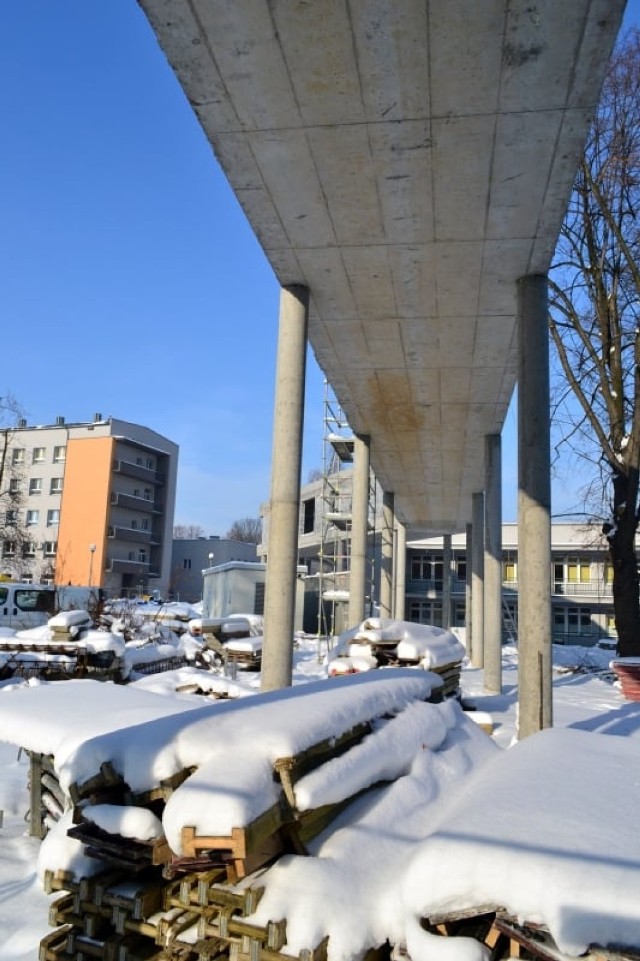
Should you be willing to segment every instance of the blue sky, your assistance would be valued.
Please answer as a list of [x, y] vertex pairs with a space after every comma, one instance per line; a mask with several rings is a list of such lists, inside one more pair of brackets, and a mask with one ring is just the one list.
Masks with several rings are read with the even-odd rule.
[[[255, 516], [269, 489], [273, 387], [279, 290], [277, 283], [209, 147], [135, 0], [23, 0], [2, 5], [0, 28], [0, 86], [3, 148], [0, 155], [0, 309], [3, 357], [0, 393], [12, 392], [26, 409], [29, 423], [52, 423], [58, 414], [70, 421], [90, 420], [97, 411], [150, 426], [181, 445], [176, 522], [200, 524], [207, 534], [223, 534], [237, 517]], [[322, 460], [322, 376], [311, 358], [308, 371], [303, 477]], [[515, 519], [515, 435], [511, 413], [503, 438], [504, 519]], [[640, 0], [627, 7], [627, 22], [639, 22]], [[557, 484], [554, 511], [566, 494]]]

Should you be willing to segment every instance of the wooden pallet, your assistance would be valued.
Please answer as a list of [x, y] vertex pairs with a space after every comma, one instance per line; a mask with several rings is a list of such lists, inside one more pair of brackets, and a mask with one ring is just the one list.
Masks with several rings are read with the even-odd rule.
[[274, 766], [275, 772], [281, 784], [287, 800], [292, 809], [296, 810], [295, 785], [302, 777], [323, 764], [340, 756], [359, 743], [371, 732], [373, 726], [369, 723], [361, 723], [348, 730], [338, 737], [325, 739], [294, 756], [276, 759]]
[[230, 864], [229, 880], [240, 879], [256, 870], [283, 852], [286, 846], [280, 832], [284, 825], [290, 818], [286, 806], [279, 800], [251, 823], [244, 827], [233, 828], [231, 834], [219, 836], [198, 835], [194, 827], [187, 826], [182, 828], [181, 843], [183, 852], [186, 857], [197, 857], [205, 852], [211, 855], [218, 856], [221, 864]]
[[151, 865], [162, 865], [170, 862], [172, 854], [165, 837], [148, 841], [136, 840], [107, 832], [90, 822], [83, 822], [74, 826], [67, 831], [67, 836], [85, 843], [85, 853], [90, 857], [102, 860], [115, 867], [134, 873], [142, 872]]
[[[499, 912], [495, 918], [493, 929], [498, 947], [497, 957], [506, 957], [515, 958], [524, 956], [536, 958], [540, 961], [567, 961], [567, 956], [558, 949], [546, 926], [526, 922], [521, 924], [504, 912]], [[640, 948], [604, 947], [592, 945], [586, 953], [581, 956], [581, 961], [640, 961]]]
[[92, 800], [95, 804], [95, 799], [105, 800], [111, 798], [111, 803], [125, 803], [126, 795], [128, 788], [122, 776], [113, 767], [109, 761], [102, 763], [98, 772], [84, 782], [71, 784], [69, 790], [70, 797], [74, 805], [78, 805], [81, 800]]

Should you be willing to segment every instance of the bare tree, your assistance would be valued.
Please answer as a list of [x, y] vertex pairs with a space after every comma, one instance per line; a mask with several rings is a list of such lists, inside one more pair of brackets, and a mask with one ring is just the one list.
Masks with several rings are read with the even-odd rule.
[[188, 525], [182, 524], [176, 524], [173, 528], [173, 538], [177, 540], [194, 540], [205, 536], [204, 529], [199, 525], [192, 524]]
[[608, 505], [601, 529], [607, 537], [613, 574], [613, 599], [620, 656], [640, 656], [640, 603], [635, 537], [639, 519], [640, 423], [640, 156], [640, 32], [636, 29], [622, 38], [612, 58], [560, 236], [550, 280], [551, 308], [550, 329], [564, 383], [556, 405], [562, 441], [588, 463], [590, 476], [600, 476]]
[[23, 451], [17, 446], [15, 428], [25, 413], [12, 394], [0, 395], [0, 541], [1, 545], [0, 572], [17, 578], [21, 575], [23, 553], [29, 544], [23, 509], [24, 501]]
[[245, 517], [241, 519], [234, 521], [225, 536], [229, 539], [246, 543], [257, 544], [261, 543], [262, 529], [262, 523], [260, 518]]

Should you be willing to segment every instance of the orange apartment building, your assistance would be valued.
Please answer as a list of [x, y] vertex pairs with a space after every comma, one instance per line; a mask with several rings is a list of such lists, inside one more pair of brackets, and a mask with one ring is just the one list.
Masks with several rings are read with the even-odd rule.
[[20, 581], [104, 588], [110, 596], [155, 591], [165, 593], [169, 587], [178, 456], [178, 446], [149, 428], [96, 414], [92, 423], [68, 423], [60, 416], [53, 425], [30, 427], [24, 422], [0, 433], [10, 435], [2, 487], [13, 496], [2, 500], [0, 572]]

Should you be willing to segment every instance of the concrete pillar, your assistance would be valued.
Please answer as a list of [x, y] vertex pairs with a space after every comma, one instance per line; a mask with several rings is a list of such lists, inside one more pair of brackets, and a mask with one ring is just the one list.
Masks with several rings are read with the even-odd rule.
[[549, 349], [547, 276], [542, 274], [523, 277], [518, 282], [518, 315], [519, 327], [518, 350], [518, 586], [519, 712], [518, 735], [520, 739], [552, 725], [551, 592], [551, 522]]
[[501, 438], [499, 434], [485, 436], [485, 536], [484, 581], [485, 590], [484, 607], [484, 690], [488, 693], [501, 693], [502, 683], [502, 508], [501, 481]]
[[442, 627], [448, 630], [451, 625], [451, 574], [452, 552], [452, 541], [451, 534], [445, 534], [443, 538], [443, 557], [442, 561], [443, 569], [442, 602]]
[[354, 446], [354, 458], [352, 500], [352, 518], [349, 609], [348, 615], [349, 627], [355, 626], [365, 618], [365, 607], [367, 576], [367, 562], [369, 495], [370, 449], [369, 438], [356, 436]]
[[473, 493], [472, 502], [472, 515], [473, 535], [471, 563], [472, 567], [472, 623], [471, 660], [473, 667], [482, 668], [484, 663], [484, 492]]
[[406, 527], [402, 522], [396, 521], [396, 542], [394, 554], [395, 562], [395, 590], [394, 613], [395, 618], [401, 620], [405, 620], [406, 578]]
[[391, 618], [393, 595], [393, 541], [394, 519], [394, 493], [383, 491], [382, 514], [380, 587], [379, 603], [380, 607], [380, 616], [384, 618]]
[[298, 546], [300, 487], [308, 313], [308, 290], [300, 285], [281, 289], [274, 414], [268, 548], [265, 593], [264, 628], [261, 685], [263, 692], [291, 685]]
[[473, 538], [473, 525], [469, 522], [466, 526], [465, 556], [466, 560], [465, 595], [465, 640], [467, 653], [470, 657], [471, 648], [472, 626], [472, 578], [471, 561]]

